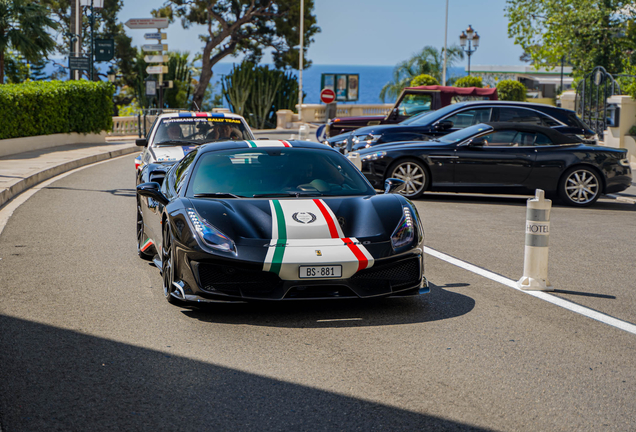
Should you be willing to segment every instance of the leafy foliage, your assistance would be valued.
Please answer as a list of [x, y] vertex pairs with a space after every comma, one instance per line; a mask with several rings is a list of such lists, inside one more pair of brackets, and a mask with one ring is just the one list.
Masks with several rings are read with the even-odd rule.
[[514, 80], [501, 80], [497, 86], [497, 92], [499, 100], [508, 101], [526, 101], [526, 88], [523, 84], [518, 81]]
[[[424, 74], [430, 75], [435, 78], [438, 82], [442, 81], [443, 67], [443, 49], [438, 51], [435, 47], [429, 46], [425, 46], [420, 53], [418, 53], [409, 59], [400, 63], [394, 68], [393, 75], [393, 80], [385, 85], [382, 89], [379, 96], [383, 102], [386, 98], [395, 99], [405, 87], [409, 86], [411, 82], [416, 76]], [[464, 51], [458, 46], [453, 46], [448, 49], [447, 68], [453, 67], [455, 62], [464, 58]], [[447, 78], [447, 84], [450, 84], [453, 80]]]
[[55, 81], [48, 82], [38, 81], [15, 85], [7, 84], [0, 87], [0, 139], [75, 132], [80, 133], [97, 133], [112, 129], [113, 98], [114, 88], [110, 83], [104, 82], [72, 81], [65, 82]]
[[259, 129], [276, 127], [276, 111], [283, 109], [293, 109], [298, 100], [298, 82], [296, 76], [289, 72], [271, 69], [267, 66], [256, 66], [250, 62], [244, 62], [239, 65], [235, 65], [232, 71], [222, 79], [224, 96], [232, 108], [232, 111], [245, 117], [250, 126]]
[[478, 76], [464, 76], [466, 77], [459, 78], [454, 84], [455, 87], [475, 87], [482, 88], [483, 86], [482, 77]]
[[47, 8], [35, 0], [0, 0], [0, 84], [4, 82], [4, 59], [6, 51], [10, 49], [20, 53], [28, 62], [35, 62], [46, 56], [55, 49], [55, 42], [48, 31], [57, 29], [57, 23], [50, 18]]
[[633, 15], [628, 7], [634, 5], [632, 0], [508, 0], [505, 13], [509, 20], [508, 33], [532, 60], [535, 66], [556, 66], [564, 58], [572, 64], [575, 74], [580, 75], [590, 71], [597, 65], [603, 66], [609, 73], [619, 73], [623, 70], [622, 61], [626, 50], [634, 48], [633, 43], [625, 32], [628, 23], [633, 21]]
[[426, 74], [422, 74], [417, 76], [412, 79], [410, 85], [411, 87], [420, 86], [435, 85], [439, 85], [439, 82], [435, 78], [430, 75]]
[[[257, 64], [262, 57], [264, 48], [272, 48], [276, 68], [288, 67], [297, 68], [299, 63], [299, 38], [300, 6], [298, 0], [189, 0], [166, 0], [163, 7], [152, 12], [154, 16], [168, 17], [173, 21], [180, 17], [184, 28], [190, 28], [196, 24], [204, 26], [208, 31], [199, 37], [203, 43], [201, 76], [193, 94], [193, 102], [201, 106], [211, 79], [213, 66], [228, 55], [244, 54], [247, 61]], [[304, 4], [305, 8], [303, 16], [305, 50], [313, 41], [312, 37], [320, 30], [312, 13], [314, 6], [314, 0], [305, 0]], [[309, 66], [310, 62], [305, 60], [305, 66]]]

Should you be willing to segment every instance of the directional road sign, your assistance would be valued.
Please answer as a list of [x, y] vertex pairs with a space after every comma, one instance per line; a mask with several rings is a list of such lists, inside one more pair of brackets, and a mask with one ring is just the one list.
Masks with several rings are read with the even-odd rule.
[[167, 63], [169, 60], [169, 56], [167, 55], [146, 55], [143, 60], [147, 63]]
[[90, 68], [90, 59], [87, 57], [69, 57], [69, 68], [72, 70], [84, 70], [88, 71]]
[[149, 74], [167, 74], [168, 72], [168, 66], [161, 65], [158, 65], [154, 66], [148, 66], [145, 71]]
[[138, 19], [129, 19], [125, 24], [128, 28], [133, 29], [147, 29], [154, 28], [158, 29], [163, 28], [167, 28], [169, 24], [168, 18], [142, 18]]
[[168, 45], [166, 44], [147, 44], [142, 46], [142, 50], [147, 52], [156, 51], [167, 51], [168, 49]]
[[167, 35], [166, 33], [156, 32], [154, 33], [148, 33], [144, 34], [144, 38], [147, 40], [150, 39], [163, 40], [167, 39]]

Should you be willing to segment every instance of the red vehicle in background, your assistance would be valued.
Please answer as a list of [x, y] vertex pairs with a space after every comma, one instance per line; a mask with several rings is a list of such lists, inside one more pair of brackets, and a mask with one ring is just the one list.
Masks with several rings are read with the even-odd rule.
[[393, 107], [386, 116], [370, 116], [335, 118], [328, 121], [325, 130], [326, 137], [331, 137], [363, 127], [384, 124], [395, 124], [427, 111], [433, 111], [456, 102], [487, 100], [498, 100], [496, 88], [485, 88], [469, 87], [465, 88], [433, 85], [431, 86], [407, 87], [402, 92]]

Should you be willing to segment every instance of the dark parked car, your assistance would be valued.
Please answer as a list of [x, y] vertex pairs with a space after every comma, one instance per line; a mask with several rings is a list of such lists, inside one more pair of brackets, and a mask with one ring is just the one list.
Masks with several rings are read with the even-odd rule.
[[514, 122], [549, 127], [572, 137], [574, 141], [579, 141], [592, 144], [596, 144], [596, 134], [577, 117], [574, 111], [553, 107], [548, 105], [519, 102], [491, 101], [479, 101], [458, 103], [445, 107], [433, 112], [421, 114], [395, 125], [382, 125], [365, 127], [354, 131], [346, 136], [335, 137], [328, 140], [328, 144], [344, 153], [390, 142], [425, 140], [445, 135], [475, 124], [487, 122]]
[[632, 172], [627, 157], [627, 150], [604, 147], [577, 142], [553, 129], [522, 123], [490, 123], [470, 126], [459, 131], [423, 142], [398, 143], [382, 145], [349, 154], [350, 159], [357, 160], [360, 169], [374, 187], [379, 188], [388, 177], [406, 181], [405, 196], [416, 199], [426, 191], [531, 194], [538, 188], [559, 196], [567, 205], [584, 206], [593, 204], [602, 194], [623, 191], [632, 184]]
[[[138, 252], [141, 258], [152, 260], [162, 269], [164, 294], [171, 303], [243, 300], [287, 300], [326, 298], [358, 298], [420, 294], [429, 291], [423, 272], [423, 229], [416, 210], [409, 200], [395, 192], [404, 184], [394, 179], [387, 183], [389, 193], [378, 195], [358, 170], [342, 155], [319, 143], [291, 141], [260, 140], [256, 141], [228, 141], [198, 146], [166, 171], [166, 165], [150, 164], [141, 169], [144, 183], [137, 185], [138, 203], [137, 226]], [[162, 185], [151, 180], [165, 176]]]
[[396, 124], [421, 113], [433, 111], [458, 101], [458, 97], [461, 101], [474, 100], [497, 100], [497, 92], [495, 88], [482, 88], [472, 87], [464, 88], [434, 85], [428, 86], [408, 87], [404, 89], [387, 115], [333, 118], [327, 122], [325, 133], [328, 138], [366, 126], [385, 124]]

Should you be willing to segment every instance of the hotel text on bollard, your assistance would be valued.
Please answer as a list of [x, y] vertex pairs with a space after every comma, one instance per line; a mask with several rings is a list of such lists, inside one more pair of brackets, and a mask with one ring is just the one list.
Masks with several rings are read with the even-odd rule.
[[554, 291], [548, 279], [548, 254], [550, 223], [551, 200], [545, 199], [543, 190], [537, 189], [535, 197], [527, 201], [527, 208], [524, 265], [523, 277], [518, 281], [517, 285], [520, 289], [526, 290]]

